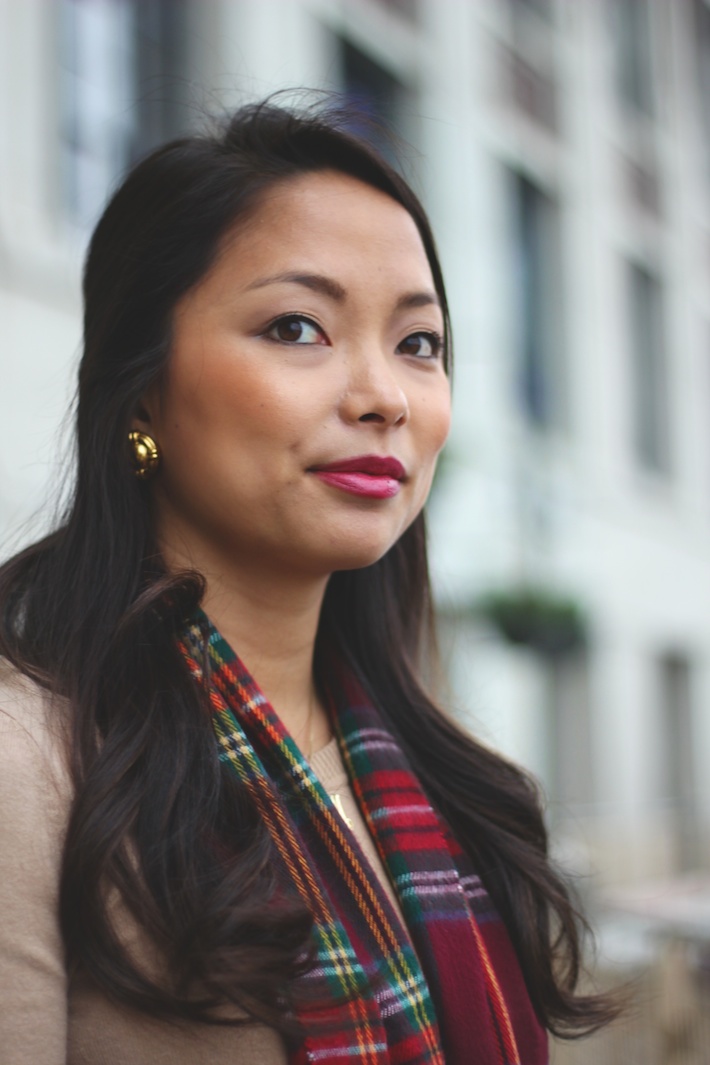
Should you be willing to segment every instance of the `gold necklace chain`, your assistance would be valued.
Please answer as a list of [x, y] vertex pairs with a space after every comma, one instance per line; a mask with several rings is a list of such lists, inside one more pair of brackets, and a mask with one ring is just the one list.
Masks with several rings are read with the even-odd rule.
[[307, 741], [308, 747], [306, 756], [309, 763], [310, 763], [313, 752], [313, 710], [314, 702], [313, 693], [311, 693], [309, 704], [307, 726]]
[[[309, 763], [312, 761], [313, 749], [313, 732], [314, 700], [312, 696], [309, 702], [309, 707], [306, 734], [307, 744], [306, 759]], [[353, 822], [346, 814], [341, 796], [339, 792], [329, 792], [329, 795], [339, 815], [350, 830], [353, 830]]]
[[310, 762], [313, 751], [313, 733], [314, 699], [312, 693], [309, 701], [307, 717], [305, 727], [296, 734], [292, 733], [293, 737], [296, 741], [306, 760]]

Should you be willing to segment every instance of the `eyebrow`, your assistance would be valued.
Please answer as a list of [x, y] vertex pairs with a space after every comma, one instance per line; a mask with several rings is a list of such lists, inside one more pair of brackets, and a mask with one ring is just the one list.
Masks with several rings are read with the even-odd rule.
[[[287, 272], [256, 280], [247, 286], [247, 291], [275, 284], [291, 283], [300, 285], [325, 296], [336, 302], [341, 303], [345, 301], [347, 294], [345, 288], [338, 282], [333, 279], [323, 275], [297, 272]], [[439, 307], [440, 300], [434, 291], [424, 290], [404, 294], [396, 300], [395, 310], [415, 308], [433, 305]]]

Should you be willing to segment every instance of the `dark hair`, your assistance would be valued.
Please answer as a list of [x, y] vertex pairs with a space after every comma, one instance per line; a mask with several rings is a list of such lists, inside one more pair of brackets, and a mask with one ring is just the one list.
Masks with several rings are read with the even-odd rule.
[[[201, 697], [179, 658], [174, 639], [205, 590], [199, 574], [166, 574], [155, 542], [147, 488], [131, 474], [126, 435], [143, 391], [161, 374], [170, 353], [171, 315], [177, 302], [208, 270], [226, 233], [255, 208], [263, 191], [288, 177], [327, 168], [343, 172], [383, 191], [404, 206], [418, 226], [445, 315], [447, 366], [451, 343], [442, 275], [426, 214], [408, 184], [371, 148], [347, 132], [344, 116], [326, 110], [295, 112], [269, 102], [242, 108], [215, 134], [186, 137], [165, 145], [136, 166], [110, 201], [91, 239], [84, 275], [84, 352], [79, 373], [77, 421], [78, 472], [72, 500], [58, 529], [0, 568], [0, 652], [34, 680], [66, 697], [71, 711], [71, 765], [76, 792], [66, 840], [61, 885], [61, 918], [70, 971], [83, 970], [112, 997], [157, 1015], [216, 1020], [215, 1006], [234, 1002], [255, 1017], [283, 1026], [287, 990], [302, 970], [313, 921], [302, 905], [266, 907], [274, 891], [270, 861], [272, 843], [243, 788], [223, 775]], [[433, 704], [419, 680], [420, 654], [429, 637], [431, 618], [424, 520], [421, 514], [381, 560], [362, 570], [334, 573], [327, 588], [316, 649], [322, 667], [325, 638], [335, 643], [402, 742], [423, 785], [475, 862], [512, 936], [534, 1007], [545, 1025], [559, 1033], [578, 1034], [608, 1020], [614, 1009], [606, 999], [575, 995], [580, 968], [579, 920], [563, 883], [550, 865], [539, 796], [528, 775], [464, 734]], [[118, 888], [132, 914], [168, 961], [169, 983], [159, 985], [133, 965], [113, 931], [106, 900], [107, 885]]]

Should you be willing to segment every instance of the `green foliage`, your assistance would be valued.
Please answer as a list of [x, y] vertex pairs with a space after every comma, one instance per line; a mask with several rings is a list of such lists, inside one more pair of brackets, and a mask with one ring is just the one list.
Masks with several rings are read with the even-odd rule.
[[583, 610], [576, 602], [541, 588], [523, 587], [491, 591], [480, 598], [474, 605], [473, 611], [476, 616], [484, 619], [490, 624], [511, 644], [529, 647], [544, 655], [553, 657], [567, 655], [585, 646], [588, 638], [587, 625]]

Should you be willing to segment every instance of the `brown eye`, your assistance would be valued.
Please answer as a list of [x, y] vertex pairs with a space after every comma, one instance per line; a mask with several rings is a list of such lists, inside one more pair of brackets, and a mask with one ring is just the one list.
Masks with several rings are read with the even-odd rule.
[[290, 344], [322, 344], [327, 342], [322, 331], [316, 324], [306, 317], [298, 315], [288, 315], [276, 320], [265, 333], [267, 337], [280, 342]]
[[419, 332], [408, 335], [398, 346], [397, 351], [402, 354], [424, 359], [431, 359], [436, 358], [440, 355], [442, 348], [442, 339], [438, 334], [427, 332]]

